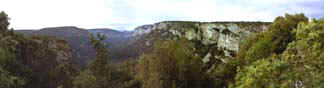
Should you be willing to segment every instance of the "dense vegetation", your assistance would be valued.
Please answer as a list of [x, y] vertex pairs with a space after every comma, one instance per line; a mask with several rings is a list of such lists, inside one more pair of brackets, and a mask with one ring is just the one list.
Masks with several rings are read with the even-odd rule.
[[0, 14], [0, 58], [0, 87], [3, 88], [43, 88], [72, 87], [71, 82], [72, 84], [72, 78], [75, 72], [77, 72], [75, 68], [74, 69], [70, 63], [70, 58], [60, 58], [59, 54], [61, 54], [60, 51], [64, 51], [69, 49], [69, 47], [65, 47], [64, 45], [66, 42], [62, 40], [58, 40], [51, 37], [41, 36], [23, 37], [23, 35], [14, 33], [13, 30], [8, 30], [8, 24], [9, 26], [8, 17], [6, 13], [2, 12]]
[[[238, 53], [226, 63], [214, 63], [214, 65], [207, 65], [202, 62], [202, 58], [198, 53], [193, 42], [185, 39], [171, 40], [166, 39], [155, 42], [151, 52], [143, 53], [138, 60], [130, 59], [120, 64], [116, 64], [110, 63], [110, 54], [107, 48], [108, 44], [103, 43], [106, 37], [103, 35], [91, 35], [90, 40], [92, 48], [96, 51], [96, 56], [88, 65], [86, 69], [80, 69], [71, 64], [72, 58], [64, 59], [60, 55], [61, 51], [72, 51], [66, 45], [66, 41], [46, 36], [37, 36], [25, 37], [8, 29], [9, 19], [6, 13], [0, 12], [0, 88], [282, 88], [320, 88], [324, 87], [324, 71], [324, 52], [324, 19], [318, 20], [314, 19], [310, 21], [304, 14], [297, 14], [293, 15], [287, 14], [283, 17], [277, 17], [267, 31], [251, 36], [242, 43]], [[214, 66], [210, 69], [206, 69], [208, 66]]]
[[254, 87], [260, 87], [275, 88], [279, 87], [290, 88], [297, 87], [295, 88], [300, 88], [304, 87], [309, 88], [320, 88], [324, 87], [322, 77], [324, 73], [323, 71], [324, 47], [324, 27], [323, 20], [317, 21], [318, 20], [313, 20], [309, 22], [307, 18], [303, 14], [289, 15], [288, 14], [284, 17], [279, 17], [275, 20], [270, 29], [266, 32], [254, 36], [245, 42], [240, 51], [236, 59], [245, 63], [238, 64], [237, 69], [237, 73], [235, 79], [235, 83], [230, 86], [239, 88]]

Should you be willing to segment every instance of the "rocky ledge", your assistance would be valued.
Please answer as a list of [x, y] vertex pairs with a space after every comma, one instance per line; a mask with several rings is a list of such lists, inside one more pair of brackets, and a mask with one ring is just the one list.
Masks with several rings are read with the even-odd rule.
[[225, 62], [224, 57], [233, 57], [239, 49], [240, 42], [244, 40], [247, 37], [253, 34], [257, 33], [262, 32], [268, 29], [270, 22], [199, 22], [177, 21], [165, 21], [150, 25], [146, 25], [138, 27], [134, 32], [133, 36], [138, 37], [134, 39], [138, 42], [141, 42], [142, 46], [140, 47], [151, 47], [156, 39], [163, 39], [167, 38], [172, 39], [181, 38], [185, 38], [195, 43], [199, 51], [201, 56], [204, 57], [203, 61], [207, 63], [213, 59], [218, 59]]

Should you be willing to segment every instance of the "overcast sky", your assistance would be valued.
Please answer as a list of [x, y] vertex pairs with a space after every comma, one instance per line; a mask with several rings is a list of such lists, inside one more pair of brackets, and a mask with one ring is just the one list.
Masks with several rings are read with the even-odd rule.
[[122, 30], [131, 30], [138, 26], [145, 24], [151, 24], [156, 22], [177, 20], [186, 21], [272, 21], [275, 17], [284, 15], [286, 13], [304, 13], [311, 18], [321, 18], [324, 14], [324, 0], [0, 0], [0, 11], [5, 11], [11, 19], [11, 26], [15, 29], [37, 29], [46, 27], [67, 26], [76, 26], [82, 28], [110, 28]]

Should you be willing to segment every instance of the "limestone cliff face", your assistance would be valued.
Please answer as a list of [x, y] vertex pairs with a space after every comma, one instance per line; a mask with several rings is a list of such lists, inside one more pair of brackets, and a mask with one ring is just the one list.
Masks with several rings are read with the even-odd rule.
[[156, 38], [167, 38], [174, 39], [182, 37], [192, 41], [197, 44], [196, 50], [200, 51], [202, 56], [205, 57], [203, 61], [208, 62], [212, 58], [216, 59], [224, 57], [233, 57], [239, 49], [240, 42], [250, 35], [261, 32], [267, 29], [270, 23], [262, 22], [194, 22], [174, 21], [166, 21], [164, 22], [156, 23], [152, 25], [147, 25], [136, 28], [134, 35], [138, 41], [142, 43], [142, 47], [150, 47]]
[[132, 35], [132, 36], [136, 36], [146, 34], [151, 32], [153, 28], [154, 25], [142, 25], [142, 26], [135, 28], [135, 30], [133, 34]]

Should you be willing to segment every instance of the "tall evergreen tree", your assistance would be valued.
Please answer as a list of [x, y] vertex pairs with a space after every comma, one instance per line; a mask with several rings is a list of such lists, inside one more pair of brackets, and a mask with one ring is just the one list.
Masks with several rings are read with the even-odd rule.
[[93, 72], [95, 74], [93, 75], [100, 76], [107, 76], [105, 75], [110, 72], [106, 72], [109, 71], [108, 60], [108, 52], [106, 46], [103, 42], [106, 38], [106, 36], [101, 34], [98, 34], [96, 37], [92, 35], [90, 37], [91, 44], [93, 48], [94, 48], [96, 52], [96, 56], [95, 59], [92, 60], [89, 64], [89, 70]]
[[112, 76], [112, 72], [108, 62], [108, 51], [105, 44], [102, 41], [106, 39], [106, 36], [101, 34], [97, 34], [96, 36], [93, 36], [91, 33], [90, 37], [90, 41], [93, 48], [95, 49], [96, 53], [96, 57], [89, 63], [88, 67], [89, 68], [84, 71], [74, 80], [74, 84], [76, 88], [108, 88], [112, 86], [110, 85], [114, 85], [111, 82]]
[[4, 12], [0, 12], [0, 33], [4, 33], [4, 32], [8, 31], [9, 21], [8, 22], [9, 18], [8, 15]]

